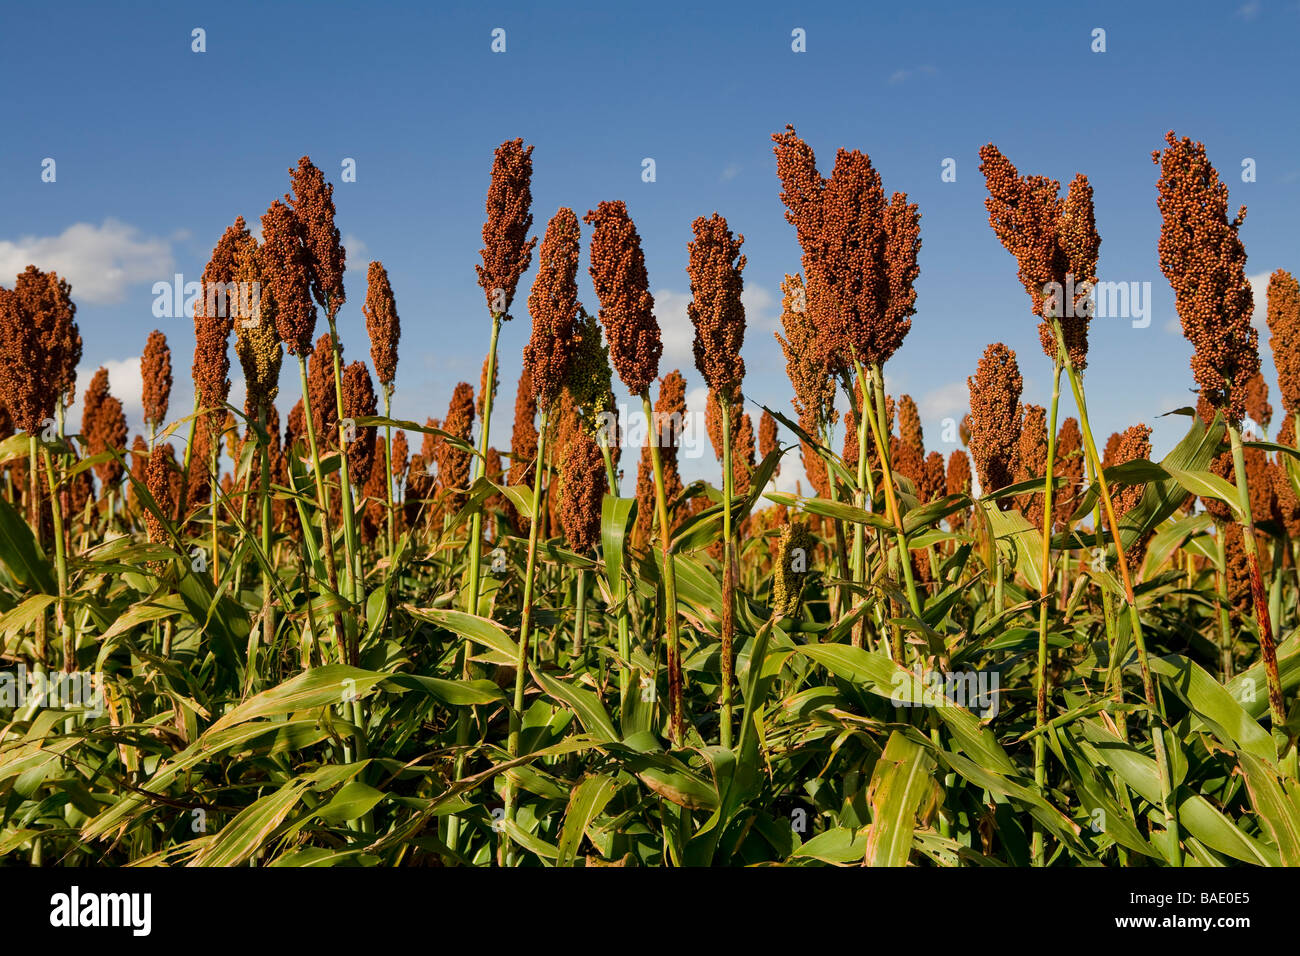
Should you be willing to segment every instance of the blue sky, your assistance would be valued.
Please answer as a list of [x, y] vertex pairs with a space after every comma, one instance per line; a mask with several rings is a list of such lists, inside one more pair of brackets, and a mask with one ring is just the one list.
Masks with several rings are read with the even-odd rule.
[[[394, 413], [409, 418], [442, 417], [456, 381], [477, 383], [489, 326], [475, 274], [493, 148], [507, 137], [533, 144], [535, 232], [564, 204], [582, 214], [602, 199], [625, 199], [641, 234], [667, 348], [661, 372], [680, 367], [695, 390], [685, 268], [693, 218], [719, 211], [746, 240], [748, 398], [788, 410], [790, 390], [775, 341], [782, 276], [799, 268], [799, 249], [780, 203], [770, 136], [792, 122], [828, 170], [840, 145], [868, 152], [890, 190], [905, 190], [921, 208], [923, 244], [914, 329], [887, 369], [891, 389], [917, 398], [930, 447], [944, 451], [942, 419], [965, 412], [966, 382], [986, 344], [1002, 340], [1018, 352], [1029, 401], [1045, 404], [1051, 377], [1015, 266], [987, 224], [977, 150], [992, 140], [1024, 171], [1067, 181], [1083, 171], [1094, 185], [1103, 279], [1152, 284], [1151, 325], [1137, 330], [1125, 318], [1094, 321], [1088, 386], [1095, 427], [1103, 435], [1141, 420], [1154, 425], [1157, 455], [1176, 442], [1182, 421], [1156, 417], [1190, 401], [1189, 348], [1178, 330], [1171, 291], [1158, 269], [1154, 150], [1168, 128], [1202, 141], [1248, 216], [1243, 232], [1252, 277], [1300, 267], [1300, 137], [1294, 121], [1300, 78], [1298, 0], [1244, 2], [823, 4], [496, 4], [33, 4], [0, 12], [0, 101], [6, 122], [0, 161], [0, 275], [9, 277], [31, 261], [71, 277], [88, 373], [104, 363], [138, 428], [138, 356], [149, 330], [163, 327], [184, 370], [194, 347], [191, 319], [154, 319], [151, 286], [178, 271], [196, 280], [216, 240], [237, 214], [253, 222], [288, 188], [288, 166], [307, 153], [331, 178], [351, 269], [341, 330], [349, 359], [369, 357], [361, 309], [370, 258], [387, 265], [404, 327]], [[502, 388], [492, 438], [504, 448], [527, 323], [529, 273], [502, 341]], [[172, 412], [187, 414], [193, 390], [180, 370]], [[296, 373], [286, 364], [281, 411], [296, 399]], [[712, 459], [683, 463], [686, 478], [713, 474]], [[340, 163], [356, 160], [357, 182], [340, 183]], [[944, 158], [956, 159], [956, 182], [939, 179]], [[206, 30], [206, 53], [190, 50], [195, 27]], [[490, 52], [496, 27], [506, 30], [506, 53]], [[40, 180], [45, 157], [57, 161], [57, 181]], [[1257, 181], [1241, 182], [1241, 162], [1255, 159]], [[806, 53], [791, 51], [793, 29], [806, 30]], [[1105, 29], [1106, 52], [1092, 53], [1093, 29]], [[655, 160], [656, 181], [641, 181], [646, 157]], [[583, 258], [583, 300], [595, 308]], [[1265, 375], [1275, 383], [1264, 333]]]

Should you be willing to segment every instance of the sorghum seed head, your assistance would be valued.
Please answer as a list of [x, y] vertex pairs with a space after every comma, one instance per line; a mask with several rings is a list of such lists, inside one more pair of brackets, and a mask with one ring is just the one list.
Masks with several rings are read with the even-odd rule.
[[311, 298], [312, 269], [311, 258], [305, 245], [301, 223], [290, 208], [276, 199], [262, 217], [263, 243], [261, 249], [261, 264], [265, 281], [265, 290], [270, 292], [276, 304], [276, 331], [290, 354], [306, 356], [311, 350], [311, 341], [316, 321], [316, 307]]
[[1288, 272], [1280, 269], [1271, 274], [1267, 290], [1267, 321], [1271, 336], [1270, 343], [1278, 375], [1278, 382], [1282, 406], [1290, 414], [1300, 413], [1300, 283]]
[[[345, 415], [352, 420], [373, 416], [377, 413], [377, 400], [369, 370], [364, 362], [358, 360], [349, 364], [343, 371], [342, 391]], [[367, 479], [371, 471], [376, 448], [376, 429], [372, 426], [357, 426], [354, 439], [349, 442], [347, 450], [349, 479], [354, 486], [361, 486]]]
[[484, 264], [475, 267], [490, 311], [507, 319], [519, 278], [529, 267], [536, 238], [528, 239], [527, 234], [533, 223], [531, 212], [532, 145], [524, 149], [521, 137], [503, 143], [496, 149], [486, 204], [487, 218], [482, 231], [484, 246], [480, 253]]
[[[1082, 173], [1074, 178], [1063, 202], [1059, 197], [1060, 182], [1043, 176], [1020, 176], [1015, 166], [991, 143], [980, 149], [981, 165], [989, 195], [985, 202], [991, 226], [1005, 248], [1017, 259], [1020, 279], [1031, 299], [1034, 313], [1042, 318], [1040, 340], [1046, 355], [1054, 360], [1057, 354], [1057, 341], [1049, 319], [1056, 313], [1071, 361], [1079, 370], [1086, 367], [1088, 323], [1091, 309], [1083, 304], [1063, 301], [1072, 285], [1095, 284], [1100, 239], [1096, 231], [1091, 186]], [[1050, 283], [1056, 283], [1059, 289], [1055, 298], [1047, 291]]]
[[573, 428], [568, 444], [561, 447], [561, 498], [560, 517], [566, 540], [574, 551], [581, 554], [589, 551], [600, 537], [602, 502], [607, 489], [607, 475], [603, 457], [599, 447], [581, 427]]
[[626, 387], [635, 395], [643, 394], [657, 374], [663, 347], [659, 327], [653, 313], [654, 301], [649, 289], [644, 257], [637, 232], [622, 200], [602, 202], [584, 217], [584, 221], [595, 227], [590, 246], [590, 272], [596, 293], [601, 304], [599, 316], [604, 327], [612, 363]]
[[[438, 478], [442, 488], [452, 493], [448, 500], [448, 507], [454, 510], [459, 508], [465, 498], [464, 491], [468, 486], [473, 454], [444, 440], [438, 447]], [[443, 430], [467, 443], [471, 441], [475, 416], [474, 390], [470, 384], [461, 381], [455, 388], [443, 426]]]
[[998, 490], [1013, 482], [1022, 408], [1019, 401], [1023, 386], [1014, 351], [999, 342], [987, 347], [978, 365], [976, 375], [968, 379], [971, 401], [971, 434], [969, 445], [983, 495]]
[[162, 424], [166, 418], [173, 381], [170, 351], [164, 333], [155, 329], [148, 337], [141, 360], [143, 416], [146, 422], [152, 422], [155, 427]]
[[524, 351], [524, 361], [528, 368], [540, 409], [546, 409], [558, 396], [566, 381], [573, 344], [573, 324], [578, 308], [576, 279], [580, 249], [580, 229], [576, 215], [571, 209], [561, 207], [548, 224], [539, 255], [539, 267], [528, 300], [532, 323], [531, 337]]
[[745, 237], [732, 235], [725, 219], [715, 212], [710, 218], [699, 217], [691, 224], [696, 239], [688, 244], [689, 263], [687, 268], [692, 298], [686, 310], [695, 330], [693, 346], [696, 366], [710, 389], [729, 390], [738, 388], [744, 375], [744, 361], [739, 357], [745, 330], [745, 311], [742, 303], [743, 281], [742, 275], [747, 259], [739, 253]]
[[1197, 383], [1214, 408], [1222, 409], [1230, 423], [1239, 423], [1244, 412], [1245, 384], [1259, 370], [1258, 333], [1252, 325], [1253, 294], [1245, 273], [1246, 254], [1238, 232], [1246, 214], [1244, 205], [1232, 221], [1227, 217], [1228, 189], [1207, 157], [1204, 146], [1185, 137], [1179, 141], [1171, 130], [1166, 137], [1167, 149], [1153, 153], [1153, 160], [1161, 167], [1157, 203], [1163, 218], [1158, 250], [1162, 270], [1175, 292], [1177, 309], [1185, 336], [1196, 349], [1190, 364]]
[[400, 322], [393, 293], [385, 267], [378, 261], [371, 261], [367, 273], [367, 292], [363, 309], [371, 345], [371, 354], [376, 377], [384, 389], [393, 389], [398, 358], [398, 345], [400, 337]]
[[82, 349], [75, 318], [76, 307], [70, 296], [70, 285], [52, 272], [46, 273], [30, 265], [17, 277], [13, 290], [0, 289], [0, 396], [18, 428], [29, 433], [39, 430], [43, 421], [52, 417], [56, 406], [66, 395], [69, 402]]
[[792, 616], [797, 609], [800, 596], [807, 578], [815, 541], [804, 523], [797, 520], [792, 521], [781, 530], [774, 565], [773, 590], [773, 610], [780, 617]]
[[290, 170], [293, 194], [284, 196], [300, 226], [303, 245], [307, 253], [311, 287], [317, 302], [329, 315], [335, 315], [345, 300], [343, 280], [345, 269], [345, 250], [341, 244], [340, 234], [334, 223], [335, 209], [332, 197], [333, 185], [326, 182], [321, 170], [314, 165], [307, 156], [302, 156], [297, 167]]
[[787, 274], [783, 283], [783, 311], [780, 319], [785, 335], [774, 333], [785, 355], [787, 375], [795, 393], [792, 402], [802, 427], [814, 437], [818, 437], [823, 427], [835, 421], [835, 380], [826, 358], [827, 350], [820, 341], [822, 332], [811, 309], [807, 305], [806, 293], [801, 276]]
[[[777, 422], [770, 412], [765, 408], [760, 418], [758, 437], [758, 451], [761, 459], [766, 459], [769, 454], [777, 450], [778, 444]], [[779, 462], [774, 474], [779, 475], [780, 469]]]
[[[85, 395], [82, 416], [82, 431], [87, 441], [89, 455], [95, 456], [111, 450], [120, 452], [124, 450], [128, 432], [122, 403], [109, 392], [109, 378], [107, 368], [101, 367], [95, 373]], [[119, 459], [112, 458], [93, 467], [105, 491], [122, 479], [123, 465]]]
[[256, 315], [243, 317], [235, 324], [236, 340], [235, 347], [245, 379], [246, 403], [250, 416], [255, 418], [259, 407], [273, 408], [278, 389], [283, 353], [275, 324], [276, 306], [263, 278], [261, 250], [252, 236], [247, 236], [235, 251], [235, 279], [241, 288], [250, 288], [243, 283], [257, 283], [262, 291], [258, 298]]

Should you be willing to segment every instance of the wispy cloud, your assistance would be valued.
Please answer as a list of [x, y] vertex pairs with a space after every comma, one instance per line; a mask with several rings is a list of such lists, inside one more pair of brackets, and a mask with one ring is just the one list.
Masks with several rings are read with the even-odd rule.
[[927, 64], [912, 68], [900, 68], [891, 73], [888, 79], [888, 85], [899, 85], [917, 76], [931, 76], [936, 75], [938, 71], [935, 66]]
[[175, 269], [170, 239], [143, 236], [137, 228], [109, 217], [100, 225], [76, 223], [57, 236], [24, 236], [15, 241], [0, 239], [0, 275], [11, 279], [30, 264], [47, 271], [53, 270], [71, 283], [74, 300], [83, 304], [108, 305], [125, 302], [130, 285], [169, 280]]
[[1236, 15], [1247, 21], [1253, 21], [1258, 17], [1262, 10], [1262, 3], [1258, 0], [1249, 0], [1237, 8]]
[[369, 261], [367, 244], [355, 235], [349, 233], [342, 237], [342, 243], [346, 252], [346, 271], [365, 274], [368, 270]]
[[740, 173], [741, 169], [740, 165], [733, 163], [729, 163], [724, 169], [720, 177], [720, 182], [728, 182], [734, 179]]

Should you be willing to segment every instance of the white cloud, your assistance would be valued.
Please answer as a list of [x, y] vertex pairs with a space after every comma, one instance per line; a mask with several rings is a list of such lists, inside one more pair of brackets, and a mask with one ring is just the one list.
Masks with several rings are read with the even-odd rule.
[[660, 370], [665, 373], [675, 367], [682, 368], [684, 375], [694, 364], [693, 348], [694, 331], [687, 312], [691, 294], [663, 289], [653, 292], [655, 304], [655, 314], [660, 327], [664, 351]]
[[352, 234], [347, 234], [342, 237], [342, 243], [346, 252], [346, 271], [366, 273], [369, 265], [368, 248], [364, 241]]
[[1262, 8], [1262, 4], [1257, 0], [1250, 0], [1239, 7], [1236, 12], [1239, 17], [1248, 21], [1252, 21], [1257, 18]]
[[[682, 369], [684, 374], [694, 366], [694, 328], [687, 313], [691, 298], [690, 293], [662, 289], [653, 292], [656, 317], [660, 326], [664, 350], [661, 365], [661, 371], [668, 371], [675, 367]], [[747, 333], [775, 330], [778, 326], [777, 301], [769, 290], [757, 284], [747, 283], [742, 293], [742, 302], [746, 313]]]
[[1269, 283], [1270, 273], [1262, 272], [1247, 277], [1252, 289], [1254, 305], [1254, 310], [1252, 316], [1252, 324], [1263, 333], [1267, 334], [1267, 288]]
[[142, 236], [137, 228], [109, 217], [99, 227], [89, 223], [76, 223], [57, 236], [24, 236], [16, 241], [0, 240], [0, 274], [8, 282], [30, 264], [47, 271], [53, 270], [71, 283], [74, 302], [98, 305], [125, 302], [128, 286], [169, 279], [175, 270], [170, 239]]
[[84, 363], [77, 370], [75, 398], [77, 404], [84, 412], [84, 400], [85, 392], [98, 368], [102, 366], [108, 370], [110, 393], [119, 400], [128, 419], [138, 419], [142, 412], [142, 390], [141, 357], [137, 356], [121, 359], [110, 359], [97, 363]]
[[732, 163], [726, 166], [721, 174], [720, 181], [725, 182], [732, 180], [739, 174], [741, 168], [738, 164]]
[[970, 395], [968, 384], [963, 381], [951, 382], [925, 393], [918, 402], [918, 409], [924, 426], [937, 425], [944, 417], [954, 417], [958, 419], [968, 411]]
[[889, 85], [898, 85], [903, 83], [914, 76], [920, 75], [931, 76], [937, 73], [937, 68], [932, 65], [927, 64], [913, 69], [898, 69], [891, 74], [888, 80]]

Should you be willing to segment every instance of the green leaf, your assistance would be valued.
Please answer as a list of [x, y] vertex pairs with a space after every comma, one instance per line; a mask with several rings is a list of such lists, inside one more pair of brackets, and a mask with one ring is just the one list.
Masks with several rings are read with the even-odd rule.
[[609, 802], [617, 790], [617, 783], [607, 775], [587, 776], [574, 790], [568, 804], [557, 847], [556, 866], [572, 866], [583, 837], [587, 829]]

